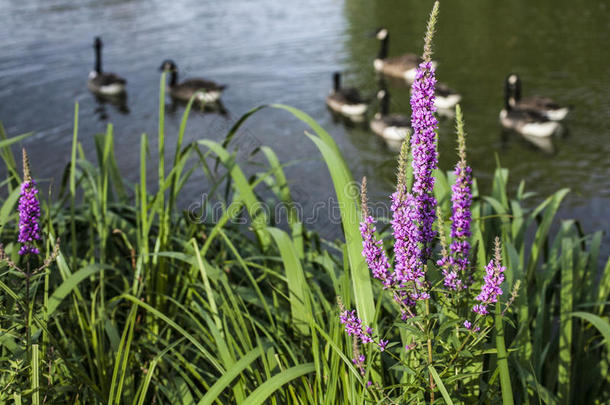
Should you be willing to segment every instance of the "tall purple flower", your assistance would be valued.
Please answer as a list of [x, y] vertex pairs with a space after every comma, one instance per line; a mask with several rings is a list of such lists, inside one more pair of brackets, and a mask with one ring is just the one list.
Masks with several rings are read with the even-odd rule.
[[[434, 69], [429, 59], [420, 64], [413, 85], [411, 98], [413, 135], [411, 141], [412, 162], [414, 181], [411, 194], [398, 190], [393, 199], [399, 221], [395, 218], [395, 222], [400, 222], [400, 236], [408, 240], [404, 247], [404, 254], [397, 263], [397, 268], [404, 267], [403, 273], [410, 278], [423, 276], [424, 266], [431, 252], [431, 244], [435, 235], [433, 228], [437, 202], [433, 195], [434, 180], [433, 171], [437, 166], [438, 162], [436, 130], [439, 123], [434, 115], [435, 86], [436, 82]], [[397, 228], [395, 224], [395, 233]]]
[[470, 246], [469, 239], [471, 235], [471, 214], [472, 196], [471, 192], [472, 176], [472, 171], [466, 161], [466, 149], [462, 115], [459, 105], [456, 110], [460, 161], [456, 165], [455, 170], [456, 180], [452, 188], [452, 216], [451, 235], [452, 241], [450, 246], [451, 256], [449, 258], [450, 270], [445, 267], [443, 271], [445, 278], [445, 286], [454, 290], [459, 289], [464, 287], [463, 279], [470, 265], [469, 260]]
[[499, 238], [496, 238], [495, 245], [495, 253], [494, 258], [486, 267], [486, 274], [484, 278], [484, 284], [480, 294], [475, 299], [482, 303], [473, 306], [473, 311], [478, 314], [483, 315], [488, 314], [487, 305], [498, 301], [498, 297], [502, 294], [501, 284], [504, 280], [504, 272], [507, 268], [501, 265], [501, 255]]
[[420, 280], [424, 275], [422, 259], [421, 248], [418, 243], [421, 239], [421, 233], [420, 229], [417, 225], [417, 218], [418, 212], [415, 197], [410, 193], [406, 193], [406, 185], [398, 183], [397, 191], [392, 194], [392, 203], [391, 208], [393, 215], [391, 223], [393, 228], [393, 235], [395, 239], [394, 249], [395, 255], [395, 281], [403, 287], [408, 283]]
[[429, 294], [425, 291], [424, 270], [424, 264], [422, 259], [421, 240], [421, 231], [417, 223], [418, 207], [414, 196], [407, 191], [406, 180], [406, 170], [408, 159], [409, 145], [408, 139], [403, 143], [399, 160], [398, 180], [396, 190], [391, 196], [392, 202], [391, 208], [393, 215], [391, 223], [393, 228], [395, 261], [395, 270], [393, 274], [394, 283], [398, 288], [394, 293], [394, 299], [400, 304], [403, 319], [410, 317], [414, 313], [407, 308], [415, 306], [416, 301], [429, 298]]
[[23, 244], [19, 251], [19, 255], [34, 254], [39, 254], [39, 250], [33, 243], [40, 239], [39, 221], [40, 213], [40, 208], [37, 196], [38, 191], [36, 187], [36, 183], [31, 179], [27, 155], [24, 148], [23, 153], [24, 181], [21, 186], [21, 191], [18, 208], [19, 214], [19, 232], [18, 241]]
[[[470, 245], [469, 240], [471, 233], [470, 229], [471, 225], [471, 212], [470, 210], [472, 202], [471, 187], [471, 169], [462, 159], [455, 168], [456, 181], [452, 188], [452, 219], [451, 233], [452, 241], [450, 245], [451, 256], [450, 261], [453, 266], [451, 277], [445, 276], [445, 285], [453, 289], [458, 289], [462, 287], [462, 281], [458, 274], [466, 274], [469, 264]], [[449, 282], [450, 279], [454, 279], [453, 283]]]
[[374, 235], [376, 230], [374, 218], [369, 215], [366, 199], [366, 178], [363, 178], [362, 185], [362, 213], [364, 217], [360, 225], [360, 229], [363, 240], [363, 247], [362, 254], [365, 258], [370, 269], [374, 277], [382, 281], [384, 288], [391, 287], [393, 283], [390, 271], [390, 265], [385, 251], [383, 247], [383, 241], [376, 239]]

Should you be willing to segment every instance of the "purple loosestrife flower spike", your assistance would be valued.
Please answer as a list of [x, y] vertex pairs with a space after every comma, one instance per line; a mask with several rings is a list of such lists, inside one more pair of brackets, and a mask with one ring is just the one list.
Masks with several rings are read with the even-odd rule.
[[487, 305], [491, 303], [496, 303], [502, 292], [500, 285], [504, 280], [504, 271], [507, 269], [501, 265], [501, 255], [499, 238], [496, 237], [495, 244], [495, 253], [494, 258], [486, 267], [486, 274], [484, 278], [484, 284], [480, 294], [475, 299], [481, 302], [473, 307], [473, 311], [478, 314], [483, 315], [488, 314]]
[[39, 250], [33, 243], [40, 239], [39, 221], [40, 213], [40, 209], [39, 202], [36, 196], [38, 192], [36, 188], [36, 184], [31, 178], [28, 158], [25, 149], [23, 149], [23, 160], [24, 180], [21, 186], [21, 191], [18, 208], [19, 214], [19, 232], [18, 241], [23, 244], [19, 251], [19, 255], [34, 254], [39, 254]]
[[[433, 195], [434, 180], [433, 171], [437, 167], [438, 161], [436, 131], [438, 122], [434, 115], [435, 86], [436, 82], [434, 69], [430, 61], [431, 45], [433, 26], [429, 23], [426, 39], [424, 62], [420, 64], [412, 87], [411, 104], [412, 110], [411, 123], [414, 131], [411, 140], [412, 163], [414, 179], [412, 194], [408, 194], [401, 200], [393, 196], [394, 204], [397, 208], [401, 206], [402, 215], [405, 222], [405, 230], [408, 234], [408, 262], [402, 264], [407, 268], [403, 272], [409, 278], [414, 277], [418, 279], [423, 276], [424, 266], [431, 252], [431, 244], [435, 235], [433, 227], [437, 202]], [[401, 194], [399, 189], [395, 194], [398, 198]], [[396, 263], [398, 271], [400, 263]], [[431, 16], [431, 22], [435, 18]]]
[[469, 239], [471, 235], [471, 214], [472, 196], [471, 192], [472, 178], [471, 176], [472, 170], [467, 164], [466, 157], [466, 148], [462, 114], [459, 105], [456, 108], [456, 115], [458, 138], [458, 148], [460, 160], [455, 167], [456, 182], [452, 187], [452, 219], [451, 233], [452, 241], [450, 247], [451, 254], [450, 261], [452, 268], [451, 270], [444, 269], [443, 273], [445, 277], [445, 286], [453, 290], [464, 288], [464, 276], [467, 272], [470, 265], [469, 261], [470, 247]]
[[392, 285], [392, 278], [390, 272], [390, 265], [385, 251], [383, 247], [383, 241], [376, 239], [374, 235], [376, 230], [374, 218], [369, 215], [366, 194], [366, 178], [363, 178], [361, 191], [362, 203], [362, 211], [363, 219], [360, 225], [360, 229], [363, 240], [363, 247], [362, 254], [365, 258], [370, 269], [374, 277], [380, 280], [383, 284], [385, 289]]
[[391, 223], [393, 228], [395, 260], [395, 266], [394, 281], [402, 287], [406, 287], [406, 283], [413, 282], [424, 275], [423, 274], [420, 258], [421, 252], [418, 245], [419, 235], [419, 230], [416, 223], [416, 218], [417, 212], [413, 195], [407, 192], [406, 177], [406, 172], [407, 158], [409, 150], [409, 145], [407, 139], [402, 145], [399, 161], [399, 166], [396, 190], [391, 197], [392, 202], [391, 207], [393, 215]]
[[435, 181], [433, 175], [433, 170], [437, 168], [438, 160], [436, 130], [438, 126], [438, 122], [434, 115], [436, 109], [434, 105], [436, 80], [434, 70], [430, 62], [423, 62], [418, 68], [411, 98], [412, 115], [411, 121], [414, 132], [411, 141], [411, 146], [413, 157], [414, 182], [412, 190], [417, 211], [415, 217], [420, 232], [418, 240], [421, 244], [421, 257], [424, 261], [430, 254], [430, 245], [435, 235], [432, 226], [435, 219], [436, 201], [433, 195], [433, 189]]
[[418, 67], [415, 80], [412, 86], [412, 91], [410, 103], [412, 108], [411, 123], [413, 130], [411, 141], [412, 164], [414, 179], [412, 190], [415, 211], [410, 219], [415, 223], [417, 230], [416, 234], [419, 252], [417, 265], [423, 267], [431, 253], [431, 244], [436, 232], [431, 228], [434, 222], [437, 202], [433, 195], [434, 180], [433, 170], [437, 168], [438, 160], [436, 130], [438, 126], [438, 122], [434, 114], [436, 110], [434, 105], [436, 80], [434, 67], [431, 62], [432, 42], [439, 6], [438, 0], [434, 6], [429, 18], [425, 39], [423, 61]]

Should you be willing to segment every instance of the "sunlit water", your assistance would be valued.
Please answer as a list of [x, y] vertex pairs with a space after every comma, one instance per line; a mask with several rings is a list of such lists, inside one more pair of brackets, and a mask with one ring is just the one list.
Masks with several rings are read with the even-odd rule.
[[[149, 133], [151, 153], [155, 157], [160, 63], [165, 58], [175, 59], [183, 77], [202, 76], [230, 86], [222, 97], [229, 116], [193, 112], [188, 124], [187, 140], [221, 139], [233, 121], [254, 106], [272, 102], [289, 104], [307, 112], [334, 136], [356, 178], [369, 177], [372, 200], [385, 200], [393, 187], [396, 155], [364, 127], [348, 127], [332, 119], [323, 102], [331, 86], [331, 71], [346, 71], [345, 81], [372, 97], [377, 87], [371, 63], [380, 45], [369, 35], [375, 27], [386, 26], [391, 32], [390, 54], [421, 51], [426, 18], [432, 3], [428, 1], [314, 0], [291, 3], [264, 0], [186, 1], [136, 1], [0, 0], [0, 118], [10, 136], [33, 130], [35, 135], [23, 143], [31, 153], [34, 172], [45, 188], [52, 180], [58, 185], [70, 153], [74, 101], [80, 104], [79, 139], [90, 160], [95, 158], [93, 135], [105, 131], [107, 122], [114, 124], [118, 162], [132, 180], [137, 180], [140, 134]], [[610, 230], [610, 53], [610, 7], [605, 0], [573, 1], [562, 0], [496, 2], [473, 0], [466, 2], [443, 2], [434, 47], [439, 79], [462, 93], [468, 138], [468, 157], [484, 190], [496, 165], [495, 154], [511, 172], [511, 188], [524, 178], [528, 189], [546, 195], [563, 187], [572, 189], [561, 216], [581, 218], [585, 231]], [[251, 119], [240, 136], [240, 160], [247, 160], [250, 152], [260, 145], [270, 145], [285, 163], [293, 162], [286, 170], [297, 199], [307, 207], [332, 196], [332, 183], [314, 145], [304, 135], [305, 126], [285, 112], [267, 110]], [[515, 134], [501, 132], [497, 117], [502, 104], [503, 79], [511, 71], [521, 73], [525, 94], [543, 94], [574, 107], [566, 123], [566, 134], [552, 139], [551, 152], [541, 150]], [[117, 72], [128, 79], [128, 114], [109, 104], [100, 104], [86, 89], [86, 77], [93, 64], [92, 36], [101, 35], [104, 41], [104, 70]], [[450, 169], [455, 162], [453, 121], [443, 118], [440, 127], [441, 168]], [[409, 113], [409, 88], [390, 81], [393, 111]], [[199, 175], [183, 195], [183, 206], [196, 205], [207, 185]], [[170, 155], [184, 107], [179, 106], [165, 118]], [[327, 230], [327, 215], [323, 213], [316, 227]], [[610, 252], [610, 242], [605, 238], [605, 253]], [[150, 164], [151, 176], [158, 170]]]

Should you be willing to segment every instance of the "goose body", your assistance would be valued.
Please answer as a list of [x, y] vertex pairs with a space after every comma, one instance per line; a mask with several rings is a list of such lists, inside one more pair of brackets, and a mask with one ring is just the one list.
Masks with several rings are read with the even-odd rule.
[[511, 108], [503, 108], [500, 113], [500, 122], [505, 128], [513, 130], [522, 134], [523, 135], [533, 137], [549, 137], [560, 129], [560, 125], [558, 122], [549, 120], [545, 117], [532, 111], [524, 110], [519, 110]]
[[462, 98], [460, 94], [453, 90], [443, 83], [436, 83], [435, 100], [435, 107], [439, 109], [448, 110], [454, 109], [456, 105], [460, 102]]
[[502, 126], [508, 129], [516, 131], [523, 135], [530, 137], [549, 137], [560, 130], [561, 126], [557, 121], [552, 121], [545, 115], [537, 111], [528, 109], [522, 109], [517, 107], [518, 104], [515, 99], [514, 89], [511, 86], [510, 76], [505, 82], [504, 101], [504, 107], [501, 111], [499, 116]]
[[326, 101], [327, 106], [333, 111], [339, 114], [349, 117], [360, 117], [366, 113], [368, 106], [359, 93], [357, 89], [353, 88], [342, 88], [340, 82], [340, 72], [335, 72], [333, 76], [334, 87], [332, 92], [327, 96]]
[[126, 80], [115, 73], [103, 72], [102, 67], [102, 61], [101, 52], [103, 44], [100, 38], [96, 37], [94, 41], [95, 57], [95, 61], [94, 70], [89, 73], [89, 77], [87, 82], [87, 86], [90, 91], [96, 94], [104, 96], [116, 96], [124, 94], [125, 90]]
[[561, 106], [551, 99], [546, 97], [537, 96], [533, 96], [523, 99], [521, 97], [521, 80], [517, 74], [510, 74], [506, 80], [506, 91], [512, 94], [512, 106], [517, 109], [534, 111], [552, 121], [560, 121], [566, 118], [570, 108]]
[[[412, 53], [408, 53], [394, 57], [388, 57], [389, 39], [389, 34], [387, 28], [380, 28], [376, 34], [376, 38], [381, 41], [381, 44], [379, 53], [373, 64], [376, 71], [385, 75], [403, 79], [409, 82], [414, 82], [416, 75], [418, 66], [423, 62], [423, 59]], [[432, 66], [436, 67], [436, 62], [432, 62]]]
[[380, 90], [377, 95], [381, 105], [380, 112], [376, 114], [370, 123], [370, 127], [373, 132], [393, 144], [398, 144], [404, 140], [410, 130], [410, 118], [401, 114], [389, 114], [389, 93], [385, 90]]
[[195, 94], [197, 102], [206, 103], [212, 103], [218, 101], [222, 93], [226, 86], [215, 83], [215, 82], [199, 78], [192, 78], [178, 83], [178, 70], [176, 64], [170, 60], [165, 60], [159, 70], [170, 72], [170, 77], [168, 87], [169, 94], [172, 98], [183, 101], [189, 101]]

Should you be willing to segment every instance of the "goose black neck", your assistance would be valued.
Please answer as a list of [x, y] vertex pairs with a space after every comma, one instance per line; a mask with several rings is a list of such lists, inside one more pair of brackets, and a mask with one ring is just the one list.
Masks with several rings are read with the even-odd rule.
[[389, 93], [386, 92], [380, 101], [380, 112], [382, 116], [385, 116], [389, 114], [389, 107], [390, 97]]
[[514, 97], [512, 97], [511, 90], [511, 86], [508, 80], [505, 82], [504, 95], [504, 101], [505, 109], [508, 111], [512, 110], [512, 106], [510, 102], [511, 99], [514, 100]]
[[518, 77], [514, 85], [514, 97], [517, 102], [521, 100], [521, 82], [519, 78]]
[[175, 69], [170, 72], [170, 81], [169, 85], [171, 86], [175, 86], [177, 84], [178, 80], [178, 73]]
[[378, 59], [386, 59], [388, 55], [388, 54], [389, 34], [386, 34], [385, 38], [382, 39], [380, 49], [378, 55]]
[[94, 70], [99, 74], [103, 73], [102, 72], [102, 63], [101, 48], [101, 44], [100, 46], [99, 44], [95, 46], [95, 61]]
[[339, 72], [335, 72], [333, 75], [333, 79], [334, 87], [333, 85], [334, 92], [338, 92], [340, 90], [341, 86], [341, 79], [340, 74]]

